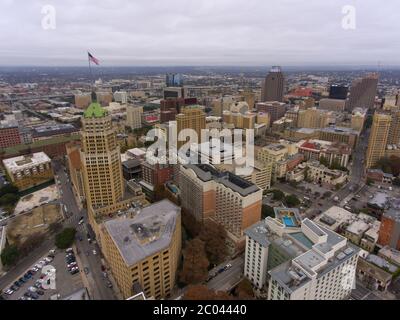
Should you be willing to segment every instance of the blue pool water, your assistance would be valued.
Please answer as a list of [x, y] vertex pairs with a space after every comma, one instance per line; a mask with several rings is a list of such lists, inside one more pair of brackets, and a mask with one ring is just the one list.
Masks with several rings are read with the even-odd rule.
[[290, 217], [283, 217], [282, 219], [284, 224], [289, 227], [295, 227], [295, 225], [292, 218]]

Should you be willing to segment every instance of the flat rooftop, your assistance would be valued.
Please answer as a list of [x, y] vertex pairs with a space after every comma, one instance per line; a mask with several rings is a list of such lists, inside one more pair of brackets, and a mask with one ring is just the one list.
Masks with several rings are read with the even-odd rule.
[[111, 220], [104, 223], [105, 227], [115, 244], [124, 260], [127, 266], [131, 266], [169, 247], [180, 213], [180, 208], [168, 200], [164, 200], [141, 209], [133, 218], [123, 218]]
[[51, 159], [43, 152], [37, 152], [39, 153], [34, 153], [30, 155], [25, 155], [7, 159], [3, 160], [3, 163], [5, 167], [8, 171], [13, 173], [25, 170], [25, 169], [29, 169], [45, 163], [51, 162]]
[[247, 196], [251, 194], [260, 190], [256, 185], [228, 171], [221, 172], [212, 166], [207, 164], [198, 164], [196, 165], [190, 164], [182, 166], [185, 168], [193, 170], [199, 179], [205, 182], [213, 180], [224, 185], [225, 187], [229, 188], [243, 196]]

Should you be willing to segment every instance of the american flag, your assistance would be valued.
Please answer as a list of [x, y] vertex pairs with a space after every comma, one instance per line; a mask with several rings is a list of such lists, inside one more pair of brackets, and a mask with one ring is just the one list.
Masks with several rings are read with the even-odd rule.
[[93, 56], [90, 52], [88, 52], [88, 56], [89, 60], [90, 61], [96, 64], [97, 65], [99, 65], [100, 64], [98, 59]]

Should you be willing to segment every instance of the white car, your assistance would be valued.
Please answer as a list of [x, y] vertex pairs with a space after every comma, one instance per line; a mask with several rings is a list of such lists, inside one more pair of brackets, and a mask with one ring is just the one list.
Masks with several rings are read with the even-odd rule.
[[43, 259], [48, 263], [52, 262], [53, 259], [49, 257], [47, 257]]
[[31, 269], [35, 272], [39, 271], [39, 269], [40, 268], [36, 267], [36, 265]]
[[8, 289], [4, 292], [8, 295], [12, 295], [14, 292], [12, 289]]
[[92, 251], [95, 256], [97, 253], [97, 252], [98, 251], [94, 250]]
[[27, 289], [31, 292], [35, 292], [38, 290], [34, 287], [32, 286]]
[[49, 250], [49, 254], [55, 254], [55, 250], [53, 249], [51, 250]]
[[43, 268], [43, 266], [47, 264], [46, 263], [44, 260], [42, 260], [38, 262], [38, 265], [41, 267], [39, 268]]
[[44, 266], [39, 265], [41, 264], [36, 264], [34, 267], [39, 270]]
[[72, 263], [67, 265], [67, 268], [71, 268], [76, 266], [78, 264], [76, 262], [72, 262]]

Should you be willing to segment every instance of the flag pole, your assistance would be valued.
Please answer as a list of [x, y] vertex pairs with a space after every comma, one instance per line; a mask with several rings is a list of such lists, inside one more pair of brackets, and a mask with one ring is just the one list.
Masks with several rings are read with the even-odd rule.
[[92, 71], [90, 58], [89, 53], [89, 51], [87, 51], [88, 61], [89, 68], [92, 87], [94, 86], [93, 74]]

